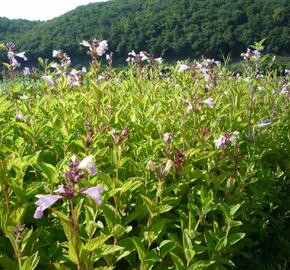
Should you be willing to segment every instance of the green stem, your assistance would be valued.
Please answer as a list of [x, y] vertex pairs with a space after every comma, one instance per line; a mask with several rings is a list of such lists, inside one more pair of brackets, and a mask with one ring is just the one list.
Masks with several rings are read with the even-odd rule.
[[250, 109], [248, 121], [248, 131], [247, 136], [249, 141], [252, 141], [253, 139], [252, 128], [251, 121], [252, 123], [252, 118], [254, 107], [254, 94], [255, 90], [253, 88], [251, 91], [250, 105]]
[[4, 187], [4, 192], [6, 207], [8, 216], [10, 216], [10, 205], [9, 200], [8, 187], [6, 184]]
[[17, 255], [18, 265], [19, 270], [22, 270], [22, 266], [21, 255], [19, 254], [15, 254]]
[[74, 211], [74, 207], [72, 199], [70, 201], [71, 215], [71, 219], [73, 230], [74, 239], [75, 243], [75, 248], [78, 262], [78, 266], [77, 269], [80, 270], [82, 269], [82, 263], [80, 259], [79, 252], [79, 246], [78, 235], [78, 231], [77, 224]]
[[[115, 188], [118, 188], [119, 186], [119, 176], [118, 172], [119, 162], [119, 147], [121, 147], [117, 145], [115, 148]], [[114, 198], [115, 208], [115, 223], [118, 224], [118, 215], [119, 201], [117, 196], [115, 194]], [[117, 239], [118, 238], [114, 237], [114, 243], [116, 246], [117, 242]]]

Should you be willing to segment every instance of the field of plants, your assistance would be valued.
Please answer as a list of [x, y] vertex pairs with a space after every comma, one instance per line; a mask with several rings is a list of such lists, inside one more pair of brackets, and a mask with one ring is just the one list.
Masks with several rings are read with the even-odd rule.
[[226, 269], [289, 269], [290, 255], [290, 128], [290, 74], [288, 70], [278, 76], [275, 72], [261, 73], [258, 68], [264, 59], [260, 42], [243, 54], [244, 73], [232, 74], [224, 64], [208, 59], [190, 62], [180, 62], [173, 66], [166, 67], [161, 58], [155, 58], [147, 52], [130, 52], [127, 59], [128, 67], [118, 71], [112, 67], [112, 53], [105, 56], [108, 46], [106, 41], [81, 42], [92, 58], [89, 68], [78, 70], [72, 68], [69, 56], [64, 51], [53, 51], [55, 62], [38, 59], [42, 69], [19, 69], [19, 58], [25, 58], [25, 53], [15, 53], [13, 43], [4, 45], [9, 61], [4, 64], [3, 80], [0, 87], [0, 268], [25, 270], [40, 269], [90, 269], [147, 270], [175, 269], [179, 270]]

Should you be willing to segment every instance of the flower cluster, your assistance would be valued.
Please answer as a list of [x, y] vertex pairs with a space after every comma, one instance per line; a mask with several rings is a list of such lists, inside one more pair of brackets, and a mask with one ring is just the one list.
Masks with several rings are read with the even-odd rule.
[[261, 54], [260, 51], [256, 50], [247, 49], [247, 52], [246, 53], [242, 53], [241, 55], [245, 61], [256, 61], [260, 58]]
[[214, 109], [214, 99], [213, 98], [209, 98], [205, 100], [202, 102], [208, 106], [208, 107], [212, 109], [213, 107]]
[[166, 161], [165, 166], [161, 163], [158, 167], [155, 162], [151, 160], [148, 161], [146, 166], [148, 170], [156, 173], [161, 180], [166, 174], [168, 174], [172, 168], [174, 168], [176, 173], [178, 173], [181, 169], [183, 165], [184, 161], [184, 155], [180, 149], [177, 149], [175, 153], [174, 158], [173, 160], [169, 159]]
[[180, 62], [177, 70], [177, 72], [181, 73], [189, 69], [190, 67], [188, 65], [181, 63]]
[[166, 132], [163, 136], [163, 141], [167, 144], [171, 143], [173, 141], [174, 137], [172, 132]]
[[119, 145], [128, 138], [129, 134], [129, 130], [127, 126], [126, 128], [121, 131], [121, 133], [117, 132], [119, 131], [113, 130], [111, 133], [111, 135], [114, 141], [115, 145]]
[[138, 55], [133, 49], [132, 51], [128, 53], [128, 57], [126, 60], [127, 62], [132, 64], [133, 63], [140, 64], [144, 61], [145, 61], [151, 64], [155, 64], [157, 63], [161, 64], [163, 61], [164, 60], [160, 57], [158, 58], [154, 58], [154, 56], [145, 51], [140, 51]]
[[57, 58], [60, 60], [60, 64], [56, 63], [54, 63], [50, 64], [50, 67], [56, 69], [56, 73], [55, 74], [59, 77], [54, 79], [52, 75], [45, 75], [40, 78], [47, 82], [48, 87], [49, 86], [53, 86], [55, 85], [55, 81], [60, 78], [60, 75], [66, 78], [67, 81], [70, 86], [81, 86], [83, 79], [83, 77], [87, 70], [84, 66], [81, 70], [77, 70], [73, 68], [71, 70], [70, 66], [71, 64], [71, 60], [70, 58], [66, 53], [61, 50], [53, 50], [53, 54], [52, 52], [53, 57]]
[[193, 77], [197, 74], [196, 73], [202, 74], [201, 75], [205, 81], [207, 83], [205, 87], [205, 91], [211, 90], [212, 89], [216, 87], [218, 77], [216, 72], [215, 71], [216, 67], [220, 65], [221, 64], [220, 62], [213, 59], [205, 59], [200, 62], [194, 62], [191, 68], [191, 74]]
[[256, 126], [256, 127], [261, 128], [272, 124], [272, 121], [270, 119], [266, 119], [265, 121], [265, 119], [261, 119], [257, 125]]
[[15, 116], [15, 120], [21, 122], [25, 122], [25, 118], [22, 112], [18, 112]]
[[233, 132], [227, 132], [219, 137], [219, 138], [214, 141], [215, 143], [215, 148], [218, 149], [223, 149], [227, 148], [228, 144], [231, 143], [232, 145], [236, 145], [237, 143], [237, 138], [239, 134], [238, 130]]
[[48, 208], [54, 204], [60, 199], [65, 198], [70, 199], [79, 194], [84, 194], [89, 196], [96, 201], [97, 205], [101, 205], [102, 201], [101, 195], [100, 195], [103, 191], [102, 187], [98, 186], [87, 188], [80, 189], [78, 192], [76, 189], [76, 185], [84, 178], [86, 169], [89, 173], [89, 174], [94, 175], [97, 173], [96, 170], [95, 165], [93, 161], [93, 156], [88, 156], [79, 163], [75, 155], [71, 159], [70, 167], [69, 171], [65, 172], [65, 176], [67, 181], [65, 185], [61, 185], [54, 191], [58, 195], [50, 194], [45, 195], [41, 194], [35, 196], [39, 199], [36, 203], [37, 208], [34, 214], [34, 218], [38, 219], [42, 217], [44, 210]]
[[80, 86], [82, 85], [83, 77], [86, 72], [86, 68], [84, 67], [80, 70], [73, 69], [66, 75], [68, 83], [72, 86]]
[[168, 159], [165, 165], [165, 166], [162, 164], [160, 164], [158, 168], [156, 164], [154, 161], [150, 160], [148, 161], [147, 166], [148, 169], [153, 172], [157, 172], [159, 178], [163, 178], [165, 174], [169, 173], [169, 172], [173, 166], [174, 168], [174, 162], [172, 160]]
[[80, 44], [82, 45], [89, 48], [88, 55], [90, 55], [93, 59], [97, 59], [98, 56], [103, 56], [106, 52], [108, 49], [108, 44], [106, 40], [100, 41], [96, 39], [93, 39], [92, 43], [87, 42], [89, 41], [83, 40]]
[[[54, 58], [58, 58], [59, 59], [61, 63], [61, 67], [64, 69], [67, 69], [71, 64], [71, 60], [67, 53], [66, 53], [61, 50], [53, 50], [53, 53], [52, 54]], [[58, 68], [58, 65], [54, 66], [57, 68]]]
[[48, 86], [54, 86], [55, 84], [53, 79], [51, 75], [43, 75], [45, 76], [41, 76], [41, 79], [45, 81], [46, 82]]
[[25, 228], [25, 225], [19, 225], [13, 230], [12, 231], [12, 232], [15, 237], [15, 239], [17, 242], [21, 242], [23, 239], [27, 230], [27, 228]]
[[10, 42], [9, 42], [5, 44], [5, 45], [7, 52], [7, 56], [10, 63], [10, 66], [11, 70], [16, 70], [14, 69], [20, 66], [20, 64], [15, 57], [18, 57], [24, 59], [26, 62], [27, 60], [27, 59], [25, 55], [25, 52], [21, 52], [16, 54], [14, 53], [15, 45], [14, 43]]

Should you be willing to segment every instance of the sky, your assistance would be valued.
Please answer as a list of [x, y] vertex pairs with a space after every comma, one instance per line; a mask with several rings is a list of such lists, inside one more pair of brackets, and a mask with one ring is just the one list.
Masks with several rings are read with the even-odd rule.
[[10, 19], [17, 19], [22, 18], [20, 19], [37, 20], [48, 20], [63, 14], [81, 5], [85, 5], [89, 3], [97, 2], [101, 2], [103, 0], [0, 0], [0, 17], [6, 17]]

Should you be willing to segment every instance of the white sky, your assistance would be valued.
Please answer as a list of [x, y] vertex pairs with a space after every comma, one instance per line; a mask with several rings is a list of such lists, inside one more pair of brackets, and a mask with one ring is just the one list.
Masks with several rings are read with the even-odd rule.
[[10, 19], [17, 19], [19, 18], [33, 20], [47, 20], [56, 17], [81, 5], [85, 5], [89, 3], [97, 2], [101, 2], [103, 0], [0, 0], [0, 17], [6, 17]]

